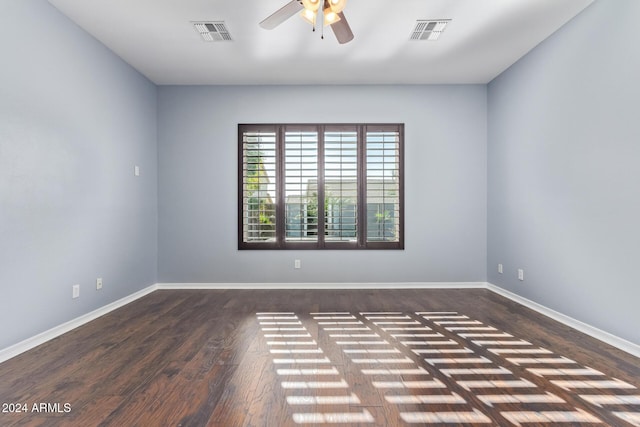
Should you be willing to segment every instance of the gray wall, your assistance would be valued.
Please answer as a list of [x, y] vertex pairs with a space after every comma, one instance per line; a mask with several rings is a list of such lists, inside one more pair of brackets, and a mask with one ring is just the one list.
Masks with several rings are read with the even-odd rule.
[[[640, 343], [640, 281], [637, 274], [640, 257], [640, 89], [640, 33], [637, 29], [640, 2], [636, 0], [599, 0], [491, 83], [488, 90], [489, 141], [488, 170], [488, 277], [491, 282], [544, 305], [633, 342]], [[525, 268], [525, 282], [516, 279], [516, 268]], [[496, 267], [499, 262], [505, 265], [505, 273], [499, 276]]]
[[[0, 0], [0, 348], [6, 347], [128, 295], [157, 281], [157, 210], [156, 87], [43, 0]], [[72, 284], [81, 284], [81, 298], [72, 300]], [[97, 293], [95, 286], [96, 277], [104, 277], [104, 289]], [[133, 176], [134, 164], [140, 165], [142, 174], [138, 179]]]
[[[486, 281], [486, 86], [344, 86], [322, 87], [297, 86], [275, 87], [160, 87], [158, 96], [159, 150], [159, 281], [164, 282], [381, 282]], [[237, 251], [237, 123], [328, 122], [404, 122], [406, 126], [405, 202], [406, 250], [399, 251]], [[301, 258], [303, 268], [294, 271], [293, 261]]]

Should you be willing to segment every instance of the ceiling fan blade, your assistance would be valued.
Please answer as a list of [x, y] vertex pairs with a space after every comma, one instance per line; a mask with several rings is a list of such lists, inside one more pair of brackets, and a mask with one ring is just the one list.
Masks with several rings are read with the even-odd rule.
[[340, 20], [330, 25], [337, 39], [340, 44], [344, 44], [349, 42], [354, 39], [354, 35], [345, 17], [343, 12], [338, 13]]
[[299, 12], [304, 8], [301, 2], [297, 0], [293, 0], [287, 4], [271, 15], [258, 24], [264, 29], [271, 30], [275, 28], [294, 15]]

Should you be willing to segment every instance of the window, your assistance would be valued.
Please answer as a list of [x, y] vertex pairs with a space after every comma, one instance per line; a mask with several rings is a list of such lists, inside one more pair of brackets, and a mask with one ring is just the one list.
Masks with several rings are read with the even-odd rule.
[[403, 200], [403, 144], [404, 124], [382, 125], [290, 125], [238, 125], [239, 143], [239, 216], [238, 229], [239, 249], [404, 249]]

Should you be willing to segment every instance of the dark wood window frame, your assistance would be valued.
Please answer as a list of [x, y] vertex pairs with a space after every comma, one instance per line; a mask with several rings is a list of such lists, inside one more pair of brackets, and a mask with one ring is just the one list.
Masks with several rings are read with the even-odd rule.
[[[404, 124], [238, 124], [238, 249], [242, 250], [355, 249], [391, 249], [400, 250], [404, 249]], [[325, 133], [334, 132], [357, 129], [357, 198], [356, 209], [357, 223], [354, 240], [349, 241], [328, 241], [325, 237], [325, 210], [324, 153]], [[292, 241], [285, 237], [286, 208], [285, 191], [285, 134], [291, 129], [302, 132], [306, 131], [317, 132], [317, 241]], [[393, 133], [397, 133], [397, 201], [395, 209], [393, 240], [376, 241], [367, 238], [368, 217], [367, 190], [367, 134], [372, 133]], [[273, 135], [275, 139], [274, 154], [268, 158], [276, 163], [270, 166], [272, 173], [276, 175], [275, 184], [275, 200], [269, 199], [269, 203], [274, 205], [275, 216], [273, 238], [262, 241], [245, 241], [245, 219], [246, 209], [245, 190], [247, 183], [245, 179], [245, 135], [257, 132]]]

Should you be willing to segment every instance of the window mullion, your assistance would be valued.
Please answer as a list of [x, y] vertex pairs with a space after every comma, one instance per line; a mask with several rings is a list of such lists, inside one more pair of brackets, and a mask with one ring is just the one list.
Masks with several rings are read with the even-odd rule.
[[359, 247], [366, 247], [367, 223], [367, 206], [366, 193], [367, 189], [366, 184], [366, 140], [365, 135], [366, 131], [366, 127], [361, 125], [362, 126], [358, 126], [357, 147], [357, 159], [358, 165], [357, 170], [358, 175], [357, 180], [358, 184], [357, 217], [357, 239]]
[[278, 126], [277, 130], [276, 151], [276, 226], [276, 238], [277, 246], [281, 248], [285, 246], [285, 147], [284, 140], [285, 130], [284, 126]]
[[325, 220], [326, 222], [325, 213], [325, 165], [324, 138], [325, 126], [317, 126], [317, 151], [318, 155], [317, 168], [318, 196], [318, 203], [317, 201], [318, 209], [318, 241], [317, 243], [319, 248], [325, 248]]

